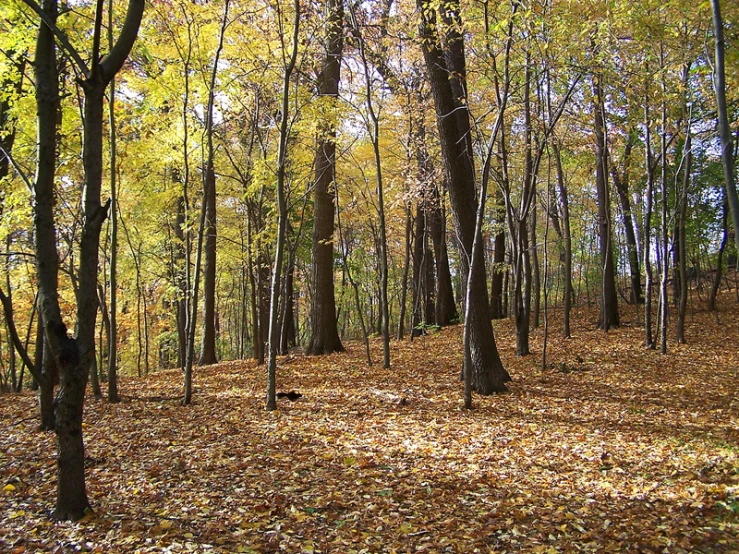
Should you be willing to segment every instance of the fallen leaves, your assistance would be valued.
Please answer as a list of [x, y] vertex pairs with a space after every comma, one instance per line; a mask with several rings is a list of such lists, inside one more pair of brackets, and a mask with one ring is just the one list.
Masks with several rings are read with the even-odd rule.
[[[156, 373], [145, 380], [122, 380], [123, 403], [112, 405], [90, 398], [86, 406], [87, 477], [95, 515], [75, 523], [54, 523], [47, 518], [55, 492], [54, 434], [35, 432], [35, 421], [22, 422], [0, 437], [0, 527], [0, 550], [11, 552], [63, 551], [162, 552], [603, 552], [624, 550], [650, 552], [730, 552], [739, 550], [739, 407], [736, 393], [738, 332], [735, 326], [716, 326], [714, 315], [697, 312], [686, 345], [672, 345], [667, 357], [642, 349], [640, 328], [627, 326], [604, 335], [581, 323], [570, 341], [550, 336], [550, 367], [542, 371], [539, 358], [515, 358], [511, 321], [496, 323], [496, 335], [504, 362], [514, 378], [510, 394], [475, 399], [473, 412], [461, 410], [461, 328], [452, 328], [412, 343], [393, 343], [392, 369], [364, 368], [362, 345], [350, 345], [348, 354], [306, 358], [294, 355], [277, 370], [281, 386], [299, 389], [305, 396], [273, 413], [263, 411], [264, 372], [250, 361], [226, 363], [195, 371], [197, 390], [192, 407], [178, 406], [182, 375], [176, 371]], [[35, 397], [25, 394], [0, 397], [3, 422], [20, 421], [35, 409]], [[736, 304], [726, 304], [722, 319], [737, 318]], [[542, 333], [534, 331], [531, 344], [538, 349]]]

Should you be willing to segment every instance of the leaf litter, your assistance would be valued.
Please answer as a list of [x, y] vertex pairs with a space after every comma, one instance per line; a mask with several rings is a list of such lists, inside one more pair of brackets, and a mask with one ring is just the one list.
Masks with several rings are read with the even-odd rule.
[[[277, 362], [280, 389], [300, 391], [304, 396], [295, 402], [280, 400], [278, 412], [264, 412], [265, 369], [251, 360], [227, 362], [195, 370], [194, 405], [180, 406], [181, 372], [164, 370], [142, 379], [122, 379], [123, 403], [112, 404], [88, 397], [85, 416], [87, 485], [94, 512], [74, 524], [50, 521], [56, 483], [54, 434], [36, 432], [34, 394], [0, 396], [0, 413], [7, 429], [0, 437], [0, 550], [6, 552], [460, 552], [739, 552], [739, 399], [737, 395], [738, 306], [726, 295], [718, 324], [715, 315], [696, 310], [687, 328], [687, 346], [670, 342], [667, 356], [644, 349], [638, 309], [629, 306], [625, 325], [606, 334], [592, 329], [596, 313], [579, 307], [572, 339], [559, 339], [558, 312], [551, 317], [547, 369], [541, 369], [541, 356], [515, 357], [515, 334], [511, 321], [494, 322], [500, 355], [514, 380], [508, 394], [474, 398], [474, 411], [463, 411], [459, 369], [462, 359], [460, 326], [409, 342], [393, 342], [391, 370], [366, 366], [362, 344], [349, 342], [348, 353], [313, 358], [296, 353]], [[542, 330], [532, 330], [532, 351], [541, 352]], [[380, 360], [381, 342], [372, 342], [374, 358]]]

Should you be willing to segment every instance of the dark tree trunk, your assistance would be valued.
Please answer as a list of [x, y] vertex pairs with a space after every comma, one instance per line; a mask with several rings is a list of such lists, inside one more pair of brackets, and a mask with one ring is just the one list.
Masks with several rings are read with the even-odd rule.
[[[85, 98], [83, 115], [84, 121], [83, 155], [84, 179], [84, 215], [79, 257], [76, 338], [69, 338], [61, 313], [58, 294], [58, 259], [54, 213], [55, 196], [54, 175], [56, 156], [56, 131], [59, 100], [54, 36], [50, 26], [42, 22], [39, 26], [35, 61], [38, 128], [38, 157], [35, 190], [34, 216], [36, 261], [40, 311], [47, 341], [44, 349], [60, 371], [60, 385], [55, 404], [55, 424], [58, 452], [58, 473], [55, 517], [62, 520], [79, 519], [89, 507], [85, 484], [82, 421], [84, 399], [89, 369], [95, 354], [95, 334], [98, 305], [97, 292], [97, 277], [100, 231], [107, 214], [107, 207], [100, 204], [102, 177], [103, 100], [106, 87], [125, 61], [137, 35], [144, 6], [143, 0], [130, 0], [126, 17], [119, 39], [105, 58], [99, 61], [99, 49], [102, 24], [102, 1], [97, 4], [93, 41], [91, 71], [86, 68], [76, 52], [69, 52], [84, 76], [81, 82]], [[53, 27], [58, 13], [56, 0], [43, 0], [38, 14]]]
[[553, 149], [557, 171], [557, 182], [562, 204], [562, 232], [565, 250], [564, 255], [564, 277], [565, 287], [563, 301], [563, 337], [568, 339], [571, 335], [570, 320], [571, 305], [573, 293], [572, 276], [572, 242], [570, 226], [569, 198], [568, 191], [565, 181], [559, 146], [555, 140], [553, 143]]
[[[405, 229], [403, 274], [400, 295], [400, 310], [398, 328], [396, 336], [397, 340], [403, 340], [405, 333], [405, 327], [408, 281], [410, 265], [410, 259], [412, 228], [411, 203], [406, 201], [406, 216]], [[346, 264], [344, 264], [346, 272]]]
[[651, 224], [654, 190], [654, 165], [652, 157], [649, 105], [649, 97], [648, 90], [645, 90], [644, 113], [645, 119], [644, 123], [645, 131], [645, 165], [647, 185], [645, 196], [645, 217], [643, 227], [643, 249], [645, 276], [645, 346], [650, 349], [655, 349], [654, 338], [652, 332], [652, 288], [653, 278], [651, 262]]
[[[464, 49], [462, 37], [450, 30], [446, 35], [450, 55], [447, 59], [441, 49], [437, 28], [437, 16], [430, 6], [419, 0], [421, 12], [420, 35], [425, 60], [434, 97], [442, 156], [449, 184], [450, 200], [461, 253], [461, 272], [464, 282], [467, 278], [475, 231], [475, 220], [469, 216], [476, 212], [475, 175], [470, 144], [471, 137], [469, 119], [463, 92], [466, 81], [464, 62]], [[469, 316], [470, 368], [472, 388], [482, 395], [506, 390], [505, 382], [510, 380], [508, 373], [503, 367], [498, 353], [489, 314], [484, 258], [484, 250], [478, 255], [480, 271], [473, 273], [468, 294], [470, 303]], [[459, 9], [458, 4], [454, 0], [446, 7], [450, 16]], [[478, 248], [483, 249], [482, 241], [478, 241]], [[449, 79], [451, 73], [456, 79]]]
[[688, 282], [686, 237], [686, 227], [688, 194], [688, 190], [690, 183], [690, 175], [692, 163], [692, 155], [691, 151], [692, 145], [690, 130], [686, 139], [684, 149], [685, 153], [684, 168], [682, 188], [679, 201], [678, 227], [679, 280], [678, 315], [676, 327], [677, 342], [683, 344], [686, 342], [685, 337], [685, 322], [687, 309], [688, 289]]
[[186, 273], [190, 270], [186, 267], [185, 208], [185, 199], [181, 194], [176, 200], [176, 215], [174, 233], [177, 241], [174, 250], [174, 268], [173, 281], [177, 289], [176, 312], [176, 319], [178, 342], [178, 366], [184, 369], [186, 357], [187, 334], [186, 330], [187, 322], [187, 280]]
[[216, 272], [216, 179], [211, 159], [207, 164], [205, 178], [207, 182], [205, 187], [206, 193], [206, 216], [204, 250], [203, 295], [203, 315], [201, 349], [198, 365], [202, 366], [217, 363], [216, 342], [216, 321], [215, 298]]
[[504, 213], [500, 206], [503, 200], [500, 192], [497, 187], [493, 195], [496, 200], [496, 205], [495, 210], [497, 223], [500, 229], [494, 236], [494, 249], [492, 275], [490, 297], [490, 305], [491, 311], [490, 315], [492, 319], [502, 319], [506, 317], [503, 305], [504, 290], [503, 290], [505, 267], [506, 244], [505, 235], [503, 228], [504, 222]]
[[436, 183], [433, 190], [434, 200], [430, 208], [428, 223], [432, 241], [435, 261], [436, 275], [435, 313], [434, 318], [437, 325], [446, 326], [459, 319], [455, 302], [447, 249], [446, 236], [446, 216], [444, 212], [438, 185]]
[[734, 155], [731, 132], [725, 94], [726, 92], [724, 58], [725, 43], [724, 42], [723, 21], [721, 13], [719, 0], [711, 0], [715, 43], [715, 62], [714, 83], [716, 96], [721, 146], [721, 157], [724, 170], [726, 195], [735, 231], [734, 236], [738, 253], [739, 251], [739, 199], [736, 186], [735, 178]]
[[290, 348], [296, 346], [296, 333], [294, 303], [294, 286], [295, 264], [293, 250], [290, 249], [284, 280], [283, 309], [283, 314], [281, 323], [280, 340], [280, 353], [287, 354]]
[[428, 245], [427, 212], [425, 203], [423, 199], [419, 199], [415, 220], [415, 226], [413, 256], [413, 312], [411, 338], [423, 334], [423, 326], [434, 323], [435, 313], [433, 299], [434, 290], [433, 259]]
[[607, 166], [606, 143], [603, 98], [599, 75], [594, 75], [593, 80], [593, 107], [595, 119], [596, 153], [596, 181], [598, 209], [600, 261], [602, 273], [600, 312], [598, 323], [598, 327], [606, 331], [619, 326], [618, 304], [613, 257], [612, 238], [612, 225], [607, 177], [608, 173]]
[[[314, 224], [312, 239], [312, 278], [313, 292], [311, 310], [311, 338], [305, 353], [316, 355], [345, 351], [338, 334], [334, 285], [334, 218], [336, 199], [336, 128], [329, 123], [320, 131], [315, 159]], [[338, 98], [343, 40], [342, 24], [344, 13], [343, 0], [326, 0], [328, 15], [326, 23], [326, 48], [320, 74], [318, 80], [318, 96], [334, 99]]]
[[630, 156], [634, 141], [633, 135], [629, 135], [622, 160], [623, 170], [620, 174], [615, 164], [610, 159], [610, 172], [618, 195], [622, 213], [627, 244], [631, 286], [631, 292], [630, 303], [635, 304], [643, 304], [644, 300], [642, 295], [641, 280], [637, 242], [633, 219], [631, 203], [629, 192], [629, 168]]
[[531, 255], [532, 275], [533, 279], [532, 284], [533, 306], [533, 328], [539, 328], [540, 322], [541, 279], [540, 266], [539, 268], [537, 241], [536, 228], [537, 223], [536, 219], [536, 205], [534, 205], [531, 212], [530, 233], [531, 246], [530, 247]]
[[716, 271], [714, 277], [708, 300], [708, 311], [717, 311], [716, 301], [722, 274], [723, 257], [728, 241], [728, 202], [724, 191], [724, 196], [722, 210], [722, 235], [717, 257]]

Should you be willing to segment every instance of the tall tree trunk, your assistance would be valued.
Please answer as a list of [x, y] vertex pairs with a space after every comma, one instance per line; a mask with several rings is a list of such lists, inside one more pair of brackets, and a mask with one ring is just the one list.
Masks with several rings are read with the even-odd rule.
[[[668, 219], [668, 186], [667, 163], [667, 109], [665, 96], [666, 90], [665, 75], [662, 71], [662, 90], [663, 96], [661, 108], [661, 124], [660, 135], [661, 141], [660, 158], [661, 172], [661, 220], [659, 241], [661, 278], [659, 304], [660, 352], [666, 355], [667, 347], [667, 324], [669, 305], [667, 297], [667, 287], [669, 264]], [[660, 57], [662, 62], [665, 57]]]
[[428, 223], [433, 247], [436, 271], [435, 310], [434, 318], [437, 325], [446, 327], [459, 318], [455, 301], [448, 256], [446, 237], [446, 216], [438, 183], [434, 183], [433, 194], [434, 200], [431, 206]]
[[277, 184], [278, 232], [276, 241], [274, 266], [271, 283], [268, 346], [266, 410], [271, 411], [276, 410], [276, 359], [278, 352], [279, 341], [278, 332], [278, 315], [281, 274], [286, 238], [287, 221], [286, 182], [286, 174], [288, 139], [288, 123], [290, 119], [289, 111], [290, 101], [289, 96], [291, 76], [295, 68], [298, 53], [299, 43], [300, 0], [294, 0], [294, 8], [293, 31], [290, 57], [283, 76], [277, 159]]
[[389, 330], [390, 323], [389, 319], [388, 276], [389, 272], [387, 246], [386, 223], [384, 200], [384, 187], [380, 149], [380, 139], [379, 134], [380, 130], [379, 119], [375, 111], [373, 103], [372, 79], [366, 54], [364, 39], [361, 35], [353, 11], [350, 11], [350, 17], [355, 35], [359, 38], [359, 51], [364, 70], [365, 84], [365, 100], [368, 118], [367, 123], [374, 154], [377, 202], [379, 225], [379, 236], [377, 241], [379, 258], [380, 281], [381, 332], [383, 340], [383, 368], [388, 369], [390, 365]]
[[564, 255], [564, 283], [563, 316], [563, 338], [571, 338], [570, 319], [571, 305], [573, 293], [572, 276], [572, 240], [570, 228], [569, 197], [567, 187], [565, 182], [559, 145], [555, 139], [553, 144], [557, 173], [557, 182], [562, 204], [562, 230], [565, 250]]
[[407, 288], [410, 264], [410, 260], [412, 225], [411, 202], [407, 201], [406, 206], [405, 239], [404, 242], [404, 261], [403, 272], [400, 295], [400, 310], [397, 334], [396, 336], [397, 340], [403, 340], [405, 333], [405, 327], [407, 296]]
[[534, 204], [531, 211], [530, 234], [531, 247], [530, 245], [533, 282], [532, 281], [533, 288], [532, 292], [533, 296], [533, 312], [532, 316], [534, 328], [539, 328], [540, 322], [541, 279], [538, 254], [536, 228], [537, 222], [536, 211], [536, 205]]
[[[333, 238], [336, 197], [336, 127], [334, 123], [325, 122], [319, 134], [315, 162], [314, 223], [312, 239], [312, 283], [314, 287], [311, 308], [311, 338], [305, 353], [316, 355], [345, 351], [338, 334], [334, 285], [334, 242]], [[342, 25], [344, 17], [343, 0], [326, 0], [326, 45], [321, 71], [318, 78], [318, 96], [335, 100], [338, 96], [341, 60], [343, 48], [343, 34]]]
[[[480, 271], [473, 272], [472, 279], [467, 280], [469, 265], [467, 256], [471, 255], [475, 234], [475, 222], [468, 215], [476, 212], [475, 189], [475, 174], [469, 142], [471, 138], [469, 119], [463, 92], [466, 85], [466, 74], [464, 64], [464, 45], [461, 35], [447, 34], [447, 44], [450, 51], [448, 60], [442, 50], [439, 38], [436, 13], [422, 0], [417, 3], [421, 11], [421, 19], [419, 33], [434, 98], [443, 161], [448, 180], [451, 205], [461, 253], [461, 273], [464, 280], [468, 281], [470, 289], [467, 296], [470, 306], [466, 311], [469, 317], [469, 370], [472, 389], [481, 394], [489, 394], [507, 389], [505, 382], [511, 380], [508, 372], [504, 369], [498, 353], [490, 319], [484, 264], [484, 251], [479, 252]], [[453, 0], [446, 8], [453, 13], [459, 9], [457, 2]], [[478, 241], [477, 248], [483, 249], [482, 241]]]
[[634, 141], [634, 136], [630, 133], [622, 159], [623, 170], [621, 174], [609, 156], [609, 165], [612, 179], [617, 192], [623, 216], [624, 230], [626, 236], [631, 286], [630, 303], [635, 304], [642, 304], [644, 300], [642, 294], [637, 241], [633, 219], [633, 215], [629, 193], [629, 168], [630, 156]]
[[175, 255], [173, 281], [177, 290], [176, 309], [176, 322], [178, 342], [178, 366], [184, 370], [186, 356], [187, 334], [186, 330], [187, 318], [187, 279], [185, 275], [190, 269], [185, 266], [186, 260], [185, 249], [186, 245], [185, 232], [185, 220], [186, 210], [184, 196], [178, 195], [176, 202], [176, 216], [174, 228], [176, 243], [174, 250]]
[[735, 231], [734, 234], [737, 251], [739, 253], [739, 201], [735, 179], [734, 156], [725, 95], [726, 87], [725, 80], [724, 51], [725, 45], [722, 19], [719, 0], [711, 0], [713, 19], [715, 46], [714, 84], [716, 93], [720, 140], [721, 144], [721, 157], [724, 170], [725, 189]]
[[679, 255], [679, 286], [678, 315], [676, 328], [677, 338], [677, 343], [685, 344], [685, 321], [687, 309], [688, 289], [687, 253], [686, 242], [687, 238], [686, 231], [688, 192], [691, 177], [692, 155], [692, 142], [690, 128], [690, 123], [688, 120], [688, 129], [684, 149], [685, 154], [684, 161], [682, 190], [680, 191], [678, 221]]
[[490, 297], [491, 319], [503, 319], [506, 315], [503, 308], [503, 297], [504, 293], [503, 286], [505, 268], [506, 242], [503, 226], [504, 210], [499, 206], [503, 200], [499, 189], [496, 187], [494, 192], [496, 221], [499, 228], [494, 237], [494, 250]]
[[607, 163], [607, 149], [605, 127], [603, 97], [600, 80], [601, 75], [593, 75], [593, 108], [595, 120], [596, 154], [596, 180], [599, 226], [599, 236], [600, 262], [602, 273], [600, 312], [598, 323], [598, 327], [605, 331], [619, 326], [619, 318], [612, 244], [612, 223], [610, 211], [610, 203], [607, 178], [608, 174]]
[[651, 225], [654, 191], [654, 165], [651, 146], [651, 120], [649, 110], [649, 95], [646, 82], [645, 85], [644, 113], [645, 141], [645, 169], [647, 184], [645, 199], [645, 214], [643, 228], [643, 250], [645, 274], [645, 308], [644, 312], [645, 322], [645, 346], [649, 349], [655, 349], [655, 344], [652, 329], [652, 290], [653, 278], [651, 262]]
[[205, 185], [206, 219], [204, 249], [203, 294], [203, 314], [201, 347], [198, 365], [202, 366], [217, 363], [215, 322], [216, 318], [215, 301], [216, 266], [216, 181], [212, 159], [207, 162], [205, 179], [209, 182]]
[[722, 235], [719, 248], [717, 255], [717, 259], [716, 270], [709, 295], [708, 302], [708, 311], [717, 311], [716, 300], [720, 284], [722, 274], [723, 256], [728, 240], [728, 202], [724, 190], [722, 210]]
[[214, 164], [213, 129], [213, 121], [216, 80], [220, 55], [223, 48], [225, 33], [228, 22], [229, 0], [225, 1], [218, 42], [209, 83], [205, 134], [207, 158], [204, 173], [204, 199], [206, 203], [205, 226], [205, 262], [203, 280], [203, 313], [201, 349], [198, 365], [203, 366], [217, 363], [216, 338], [216, 265], [217, 261], [216, 240], [216, 178]]
[[287, 354], [290, 348], [296, 345], [296, 332], [294, 306], [294, 282], [295, 268], [294, 251], [291, 247], [289, 251], [287, 265], [285, 273], [284, 283], [283, 308], [280, 335], [280, 353]]

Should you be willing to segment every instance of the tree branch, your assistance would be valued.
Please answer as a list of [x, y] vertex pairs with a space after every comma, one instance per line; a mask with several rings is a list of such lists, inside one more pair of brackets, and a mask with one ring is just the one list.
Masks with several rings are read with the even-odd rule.
[[137, 37], [145, 5], [145, 0], [129, 0], [126, 16], [123, 27], [117, 41], [109, 53], [105, 57], [100, 64], [102, 78], [107, 85], [121, 68], [129, 54]]
[[72, 46], [64, 32], [59, 29], [56, 25], [34, 0], [22, 0], [22, 2], [28, 6], [39, 15], [42, 20], [54, 34], [67, 52], [75, 62], [83, 76], [89, 77], [89, 70], [86, 64], [76, 49]]
[[34, 378], [40, 383], [42, 381], [42, 377], [38, 369], [30, 358], [26, 349], [18, 334], [12, 314], [12, 307], [10, 299], [5, 294], [1, 287], [0, 289], [0, 301], [2, 303], [8, 329], [15, 347]]

